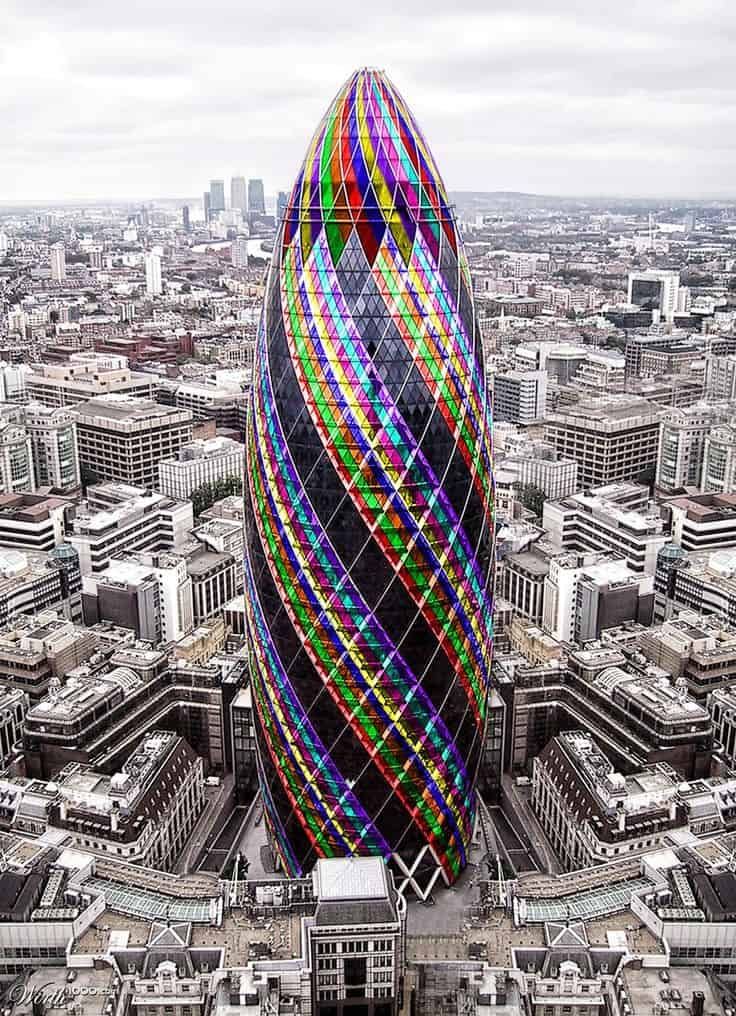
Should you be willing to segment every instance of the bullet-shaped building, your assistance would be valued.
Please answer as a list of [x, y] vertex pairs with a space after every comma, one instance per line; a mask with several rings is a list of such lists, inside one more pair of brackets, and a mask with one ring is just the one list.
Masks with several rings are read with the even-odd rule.
[[261, 788], [270, 838], [283, 866], [293, 875], [309, 871], [319, 857], [378, 854], [394, 865], [402, 885], [425, 897], [438, 880], [451, 884], [465, 867], [476, 810], [476, 780], [484, 739], [491, 654], [493, 511], [490, 416], [469, 272], [451, 205], [427, 144], [400, 94], [382, 73], [361, 69], [344, 84], [318, 127], [285, 208], [273, 255], [259, 336], [247, 432], [246, 595]]

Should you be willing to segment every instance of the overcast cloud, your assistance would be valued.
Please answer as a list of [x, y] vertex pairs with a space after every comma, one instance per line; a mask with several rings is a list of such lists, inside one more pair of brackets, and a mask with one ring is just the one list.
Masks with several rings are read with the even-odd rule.
[[5, 200], [199, 195], [211, 177], [262, 176], [269, 194], [290, 186], [311, 134], [333, 94], [352, 69], [365, 64], [384, 68], [404, 95], [426, 133], [449, 188], [568, 194], [619, 194], [673, 196], [736, 196], [736, 4], [731, 0], [650, 0], [646, 3], [604, 3], [597, 0], [522, 0], [504, 5], [490, 0], [410, 0], [349, 0], [311, 5], [310, 0], [208, 0], [197, 5], [161, 0], [2, 0], [0, 39], [0, 201]]

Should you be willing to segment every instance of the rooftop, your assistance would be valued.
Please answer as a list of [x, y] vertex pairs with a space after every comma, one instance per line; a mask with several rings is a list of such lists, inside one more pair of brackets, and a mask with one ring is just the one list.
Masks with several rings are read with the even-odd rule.
[[112, 393], [98, 396], [76, 405], [72, 409], [77, 421], [89, 426], [103, 426], [115, 430], [128, 430], [131, 424], [157, 425], [191, 422], [193, 418], [191, 413], [187, 410], [161, 405], [148, 399], [142, 399], [127, 395]]
[[313, 872], [313, 882], [315, 895], [322, 901], [328, 902], [361, 899], [383, 899], [389, 896], [389, 889], [385, 866], [382, 859], [374, 857], [325, 858], [319, 860]]

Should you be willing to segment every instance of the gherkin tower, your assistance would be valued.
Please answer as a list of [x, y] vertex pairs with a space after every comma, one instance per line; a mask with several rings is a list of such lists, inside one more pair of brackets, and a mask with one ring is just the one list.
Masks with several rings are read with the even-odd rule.
[[465, 867], [476, 807], [476, 780], [484, 739], [491, 652], [493, 513], [490, 416], [469, 271], [448, 197], [429, 148], [400, 94], [383, 73], [363, 69], [351, 76], [333, 101], [310, 143], [280, 225], [270, 268], [255, 361], [247, 433], [246, 532], [246, 601], [260, 781], [269, 835], [284, 868], [294, 876], [308, 872], [319, 857], [378, 854], [394, 865], [401, 885], [424, 897], [439, 879], [450, 885]]

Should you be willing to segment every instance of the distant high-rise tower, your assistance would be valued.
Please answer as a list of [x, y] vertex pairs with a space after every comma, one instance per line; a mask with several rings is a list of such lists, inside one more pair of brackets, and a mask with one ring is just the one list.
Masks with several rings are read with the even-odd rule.
[[277, 198], [277, 207], [276, 211], [277, 215], [277, 225], [281, 222], [284, 216], [287, 207], [288, 195], [284, 191], [279, 191]]
[[148, 252], [145, 257], [146, 287], [148, 294], [154, 296], [162, 294], [162, 285], [161, 262], [159, 255], [153, 252]]
[[210, 185], [210, 211], [213, 216], [219, 212], [225, 210], [225, 203], [224, 180], [211, 180]]
[[190, 210], [188, 205], [184, 205], [182, 208], [182, 221], [183, 227], [186, 232], [189, 232], [191, 227], [190, 224]]
[[0, 231], [0, 258], [4, 258], [7, 254], [9, 248], [9, 244], [7, 236], [5, 233]]
[[265, 199], [263, 181], [260, 179], [251, 179], [248, 183], [248, 210], [250, 214], [261, 215], [265, 215]]
[[205, 191], [203, 197], [203, 204], [204, 220], [206, 224], [210, 222], [211, 216], [211, 210], [210, 195], [209, 191]]
[[51, 248], [51, 280], [57, 282], [63, 282], [66, 277], [66, 267], [65, 248], [63, 243], [60, 242], [55, 244]]
[[231, 251], [231, 260], [234, 267], [243, 269], [248, 267], [248, 240], [244, 237], [238, 237], [233, 241]]
[[231, 180], [231, 209], [240, 211], [245, 213], [247, 209], [247, 204], [246, 181], [244, 177], [240, 176], [234, 176]]

